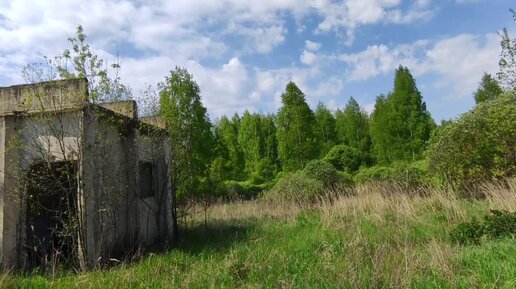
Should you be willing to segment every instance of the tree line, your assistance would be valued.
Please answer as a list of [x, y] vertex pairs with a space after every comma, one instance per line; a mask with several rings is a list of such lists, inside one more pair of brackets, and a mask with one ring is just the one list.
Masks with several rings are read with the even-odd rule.
[[[392, 92], [377, 96], [374, 111], [369, 115], [352, 96], [345, 106], [333, 111], [320, 102], [314, 110], [307, 104], [304, 92], [293, 82], [289, 82], [281, 96], [282, 105], [274, 115], [246, 111], [241, 115], [223, 116], [212, 122], [202, 101], [200, 89], [193, 76], [185, 68], [177, 67], [159, 83], [156, 90], [151, 88], [144, 92], [144, 96], [157, 96], [157, 100], [144, 110], [163, 116], [169, 133], [172, 155], [171, 172], [176, 194], [179, 199], [201, 199], [222, 197], [231, 193], [255, 195], [259, 191], [269, 188], [285, 175], [303, 169], [311, 160], [323, 160], [332, 164], [335, 169], [356, 179], [383, 179], [382, 173], [401, 164], [416, 164], [430, 160], [428, 147], [444, 128], [455, 121], [444, 121], [439, 125], [432, 119], [414, 78], [407, 67], [399, 66], [395, 71]], [[88, 77], [90, 96], [94, 102], [109, 101], [132, 98], [132, 90], [121, 82], [119, 74], [121, 68], [118, 62], [109, 65], [93, 52], [87, 43], [83, 28], [79, 26], [75, 37], [68, 38], [72, 48], [53, 58], [45, 58], [46, 62], [27, 66], [22, 73], [28, 81], [53, 79], [57, 77], [61, 78]], [[493, 100], [503, 93], [514, 91], [516, 42], [510, 38], [507, 29], [500, 33], [502, 50], [499, 62], [500, 69], [495, 78], [485, 73], [474, 96], [478, 105]]]
[[320, 102], [314, 112], [306, 102], [305, 93], [293, 82], [289, 82], [281, 96], [282, 105], [276, 114], [266, 114], [246, 112], [241, 116], [235, 113], [231, 118], [224, 115], [211, 124], [206, 108], [202, 105], [200, 91], [192, 76], [183, 68], [175, 68], [160, 86], [161, 113], [165, 118], [170, 131], [172, 146], [177, 158], [174, 168], [179, 195], [189, 192], [205, 194], [216, 189], [224, 192], [224, 184], [239, 182], [243, 185], [270, 185], [283, 174], [300, 170], [311, 160], [329, 158], [341, 158], [348, 156], [342, 163], [334, 162], [339, 170], [353, 173], [360, 168], [380, 164], [387, 165], [399, 161], [413, 161], [421, 159], [436, 125], [426, 107], [414, 78], [407, 67], [400, 66], [395, 73], [393, 92], [377, 97], [374, 112], [369, 116], [352, 96], [344, 108], [333, 111]]

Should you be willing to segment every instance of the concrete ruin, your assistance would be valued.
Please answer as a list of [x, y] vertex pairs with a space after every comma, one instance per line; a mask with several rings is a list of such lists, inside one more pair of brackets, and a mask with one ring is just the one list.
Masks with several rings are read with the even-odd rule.
[[94, 267], [104, 260], [121, 255], [131, 247], [150, 245], [174, 236], [174, 199], [169, 176], [170, 158], [168, 137], [162, 120], [156, 117], [138, 118], [136, 102], [128, 101], [96, 104], [89, 99], [87, 79], [72, 79], [0, 88], [0, 261], [3, 268], [21, 268], [58, 259], [74, 259], [83, 267]]

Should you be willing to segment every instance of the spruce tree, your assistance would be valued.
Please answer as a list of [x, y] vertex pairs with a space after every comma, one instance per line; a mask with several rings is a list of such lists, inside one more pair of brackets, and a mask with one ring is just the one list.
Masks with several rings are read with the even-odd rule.
[[278, 150], [279, 156], [283, 167], [283, 171], [289, 172], [303, 168], [308, 161], [317, 157], [318, 152], [315, 134], [314, 133], [315, 119], [313, 113], [305, 101], [305, 94], [292, 82], [287, 84], [285, 92], [281, 96], [283, 105], [280, 109], [277, 116], [277, 128]]

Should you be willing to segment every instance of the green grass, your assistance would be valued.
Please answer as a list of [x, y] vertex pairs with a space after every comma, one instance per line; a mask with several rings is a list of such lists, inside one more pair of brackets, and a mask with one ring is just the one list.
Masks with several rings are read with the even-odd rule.
[[63, 273], [54, 278], [42, 275], [23, 276], [19, 275], [6, 277], [2, 282], [9, 288], [516, 288], [516, 240], [507, 238], [471, 246], [458, 246], [450, 242], [449, 232], [459, 222], [488, 213], [488, 209], [498, 205], [511, 210], [516, 204], [512, 193], [507, 199], [476, 201], [467, 201], [441, 196], [433, 196], [425, 198], [385, 197], [373, 194], [365, 194], [340, 200], [310, 209], [253, 202], [225, 205], [213, 209], [207, 230], [202, 224], [189, 226], [185, 231], [182, 246], [169, 252], [149, 255], [136, 262], [123, 264], [115, 268], [89, 272], [81, 274]]

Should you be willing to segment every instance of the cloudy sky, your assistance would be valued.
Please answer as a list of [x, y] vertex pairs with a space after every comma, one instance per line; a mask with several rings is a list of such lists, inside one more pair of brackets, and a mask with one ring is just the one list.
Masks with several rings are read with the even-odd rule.
[[94, 50], [109, 61], [115, 61], [117, 53], [121, 59], [123, 81], [131, 86], [136, 98], [147, 85], [155, 85], [176, 66], [186, 67], [197, 81], [211, 117], [249, 110], [267, 113], [276, 111], [281, 103], [279, 96], [287, 83], [292, 80], [300, 86], [312, 108], [321, 100], [332, 109], [344, 106], [351, 95], [367, 110], [371, 110], [376, 96], [391, 90], [395, 68], [401, 64], [408, 67], [415, 77], [429, 109], [436, 120], [455, 117], [471, 108], [474, 103], [472, 96], [483, 72], [496, 73], [500, 49], [498, 32], [505, 26], [514, 34], [516, 27], [509, 11], [512, 0], [419, 0], [413, 1], [385, 0], [151, 0], [0, 0], [0, 87], [24, 82], [20, 73], [24, 65], [42, 60], [42, 56], [54, 56], [68, 47], [67, 38], [73, 35], [77, 25], [82, 25]]

